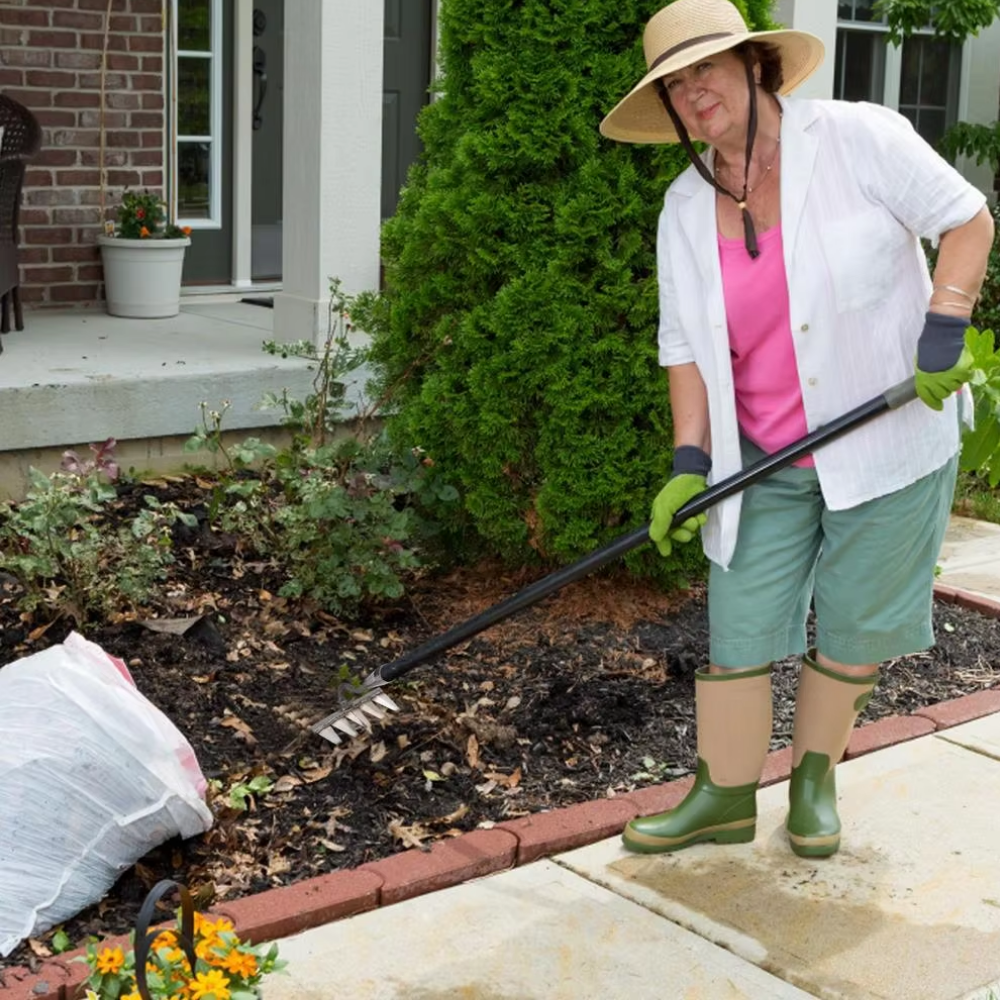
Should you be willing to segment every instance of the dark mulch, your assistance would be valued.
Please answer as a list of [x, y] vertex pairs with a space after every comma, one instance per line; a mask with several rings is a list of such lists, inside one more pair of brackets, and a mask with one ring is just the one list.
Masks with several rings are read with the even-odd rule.
[[[206, 535], [188, 541], [188, 551], [175, 568], [160, 615], [206, 616], [182, 637], [158, 633], [129, 618], [85, 633], [128, 663], [141, 690], [174, 721], [194, 746], [205, 775], [227, 789], [260, 773], [277, 782], [276, 789], [252, 799], [245, 813], [227, 808], [225, 794], [215, 797], [216, 826], [205, 836], [156, 848], [122, 876], [106, 898], [64, 925], [75, 946], [90, 934], [122, 933], [132, 927], [143, 896], [159, 878], [173, 878], [196, 890], [201, 902], [232, 898], [359, 864], [512, 817], [620, 793], [688, 773], [694, 768], [693, 672], [707, 657], [706, 613], [702, 593], [666, 594], [618, 573], [583, 581], [413, 672], [389, 688], [403, 711], [373, 733], [335, 747], [310, 733], [306, 724], [335, 707], [335, 677], [345, 664], [361, 675], [526, 585], [533, 577], [483, 565], [416, 584], [404, 605], [350, 624], [288, 604], [275, 596], [280, 583], [272, 566], [245, 560]], [[1000, 683], [1000, 622], [950, 604], [936, 607], [937, 648], [892, 663], [861, 721], [912, 710]], [[64, 621], [29, 639], [38, 623], [19, 619], [16, 589], [8, 585], [0, 602], [0, 663], [12, 660], [63, 639], [69, 627]], [[774, 749], [789, 743], [796, 664], [791, 660], [776, 666]], [[0, 965], [33, 964], [36, 954], [25, 944]], [[43, 951], [52, 934], [45, 934], [34, 950]], [[187, 482], [185, 503], [198, 502]]]

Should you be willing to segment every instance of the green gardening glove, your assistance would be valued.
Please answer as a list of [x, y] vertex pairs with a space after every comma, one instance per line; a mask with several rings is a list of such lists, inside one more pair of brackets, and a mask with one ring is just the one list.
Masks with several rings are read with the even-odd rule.
[[974, 364], [972, 354], [964, 344], [964, 335], [969, 323], [967, 319], [927, 312], [925, 327], [918, 342], [918, 350], [915, 374], [916, 394], [928, 407], [941, 412], [945, 400], [971, 378]]
[[668, 557], [672, 550], [672, 542], [685, 543], [691, 541], [708, 518], [705, 513], [689, 518], [672, 531], [671, 525], [676, 514], [684, 505], [707, 488], [707, 475], [711, 468], [711, 459], [702, 449], [692, 446], [682, 446], [675, 449], [673, 475], [653, 501], [649, 535], [663, 557]]

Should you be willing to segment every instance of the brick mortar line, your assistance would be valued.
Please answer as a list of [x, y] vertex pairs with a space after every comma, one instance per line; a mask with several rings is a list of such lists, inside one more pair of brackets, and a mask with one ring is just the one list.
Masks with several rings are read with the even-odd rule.
[[[690, 776], [610, 798], [589, 801], [500, 823], [487, 830], [475, 830], [448, 841], [439, 841], [426, 852], [412, 849], [355, 868], [338, 871], [219, 904], [209, 911], [218, 915], [232, 915], [240, 936], [259, 941], [258, 930], [274, 930], [267, 939], [289, 936], [280, 925], [292, 923], [295, 933], [531, 862], [614, 835], [608, 829], [633, 816], [662, 811], [678, 801], [690, 786]], [[889, 716], [858, 728], [852, 741], [858, 748], [853, 754], [849, 746], [845, 760], [860, 756], [1000, 712], [1000, 690], [986, 689], [900, 715]], [[84, 951], [80, 949], [46, 962], [12, 987], [5, 984], [12, 971], [0, 972], [0, 1000], [31, 1000], [40, 996], [58, 1000], [73, 1000], [83, 978], [84, 966], [69, 961]], [[1000, 601], [942, 584], [934, 584], [935, 599], [973, 609], [987, 616], [1000, 618]], [[791, 762], [790, 748], [769, 752], [761, 785], [769, 785], [787, 779]], [[340, 898], [323, 893], [331, 880], [346, 880], [366, 874], [379, 882]], [[490, 854], [469, 849], [478, 835], [500, 832], [515, 843]], [[240, 909], [251, 909], [264, 896], [267, 915], [260, 921], [240, 917]], [[321, 897], [310, 909], [295, 907], [295, 898]], [[128, 935], [105, 939], [106, 945], [128, 947]], [[38, 993], [33, 990], [44, 981], [56, 986], [55, 992]], [[407, 881], [404, 870], [408, 868], [424, 874]], [[277, 919], [272, 915], [286, 910], [288, 916]], [[529, 836], [537, 830], [542, 837]]]

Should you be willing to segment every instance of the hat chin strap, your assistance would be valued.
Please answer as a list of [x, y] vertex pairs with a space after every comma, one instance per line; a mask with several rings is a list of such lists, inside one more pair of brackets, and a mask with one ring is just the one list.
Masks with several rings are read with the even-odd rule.
[[671, 102], [662, 78], [655, 80], [655, 87], [689, 158], [702, 177], [720, 192], [733, 199], [741, 210], [744, 228], [745, 246], [750, 257], [754, 259], [760, 255], [754, 223], [747, 205], [748, 181], [751, 157], [756, 135], [758, 119], [757, 97], [752, 55], [749, 51], [743, 54], [750, 95], [743, 191], [741, 196], [737, 196], [718, 182], [697, 153], [686, 129]]

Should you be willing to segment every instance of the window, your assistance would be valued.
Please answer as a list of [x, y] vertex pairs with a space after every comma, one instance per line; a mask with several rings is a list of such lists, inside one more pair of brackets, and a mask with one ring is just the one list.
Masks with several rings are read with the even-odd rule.
[[957, 121], [962, 53], [962, 46], [934, 38], [930, 30], [912, 35], [899, 48], [887, 45], [885, 20], [873, 14], [874, 0], [840, 0], [838, 7], [838, 26], [835, 60], [834, 96], [841, 99], [870, 101], [886, 105], [905, 115], [928, 142], [935, 145], [947, 129]]
[[179, 224], [200, 228], [219, 228], [221, 224], [221, 115], [222, 59], [221, 0], [178, 0], [174, 7], [176, 48], [174, 90], [176, 95], [174, 160], [176, 213]]

